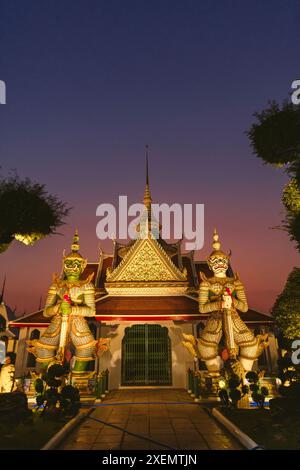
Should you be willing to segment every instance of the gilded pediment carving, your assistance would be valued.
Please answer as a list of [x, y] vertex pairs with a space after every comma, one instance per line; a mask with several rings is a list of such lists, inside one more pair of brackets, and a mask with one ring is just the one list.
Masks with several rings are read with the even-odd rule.
[[106, 282], [125, 281], [186, 281], [187, 277], [187, 274], [185, 270], [181, 272], [175, 265], [156, 239], [152, 238], [147, 238], [142, 240], [137, 240], [121, 262], [113, 271], [107, 270]]

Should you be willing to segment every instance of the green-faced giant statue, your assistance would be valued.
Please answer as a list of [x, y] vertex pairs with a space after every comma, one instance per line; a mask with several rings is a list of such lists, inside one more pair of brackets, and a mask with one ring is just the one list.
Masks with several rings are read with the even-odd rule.
[[63, 258], [63, 276], [60, 278], [54, 275], [52, 284], [49, 289], [43, 314], [47, 318], [52, 322], [40, 338], [29, 342], [30, 347], [29, 351], [35, 354], [37, 362], [47, 366], [51, 363], [64, 361], [66, 346], [72, 344], [75, 351], [75, 355], [76, 361], [73, 370], [75, 372], [84, 372], [89, 361], [94, 360], [97, 352], [98, 346], [102, 347], [104, 340], [95, 340], [90, 330], [85, 317], [91, 317], [95, 316], [95, 288], [92, 282], [93, 275], [89, 276], [85, 279], [80, 278], [87, 264], [87, 260], [83, 258], [79, 252], [79, 240], [77, 231], [76, 231], [71, 249], [71, 253]]

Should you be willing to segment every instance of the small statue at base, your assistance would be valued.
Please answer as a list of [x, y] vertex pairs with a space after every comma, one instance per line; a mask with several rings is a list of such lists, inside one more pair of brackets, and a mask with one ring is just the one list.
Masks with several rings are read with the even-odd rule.
[[0, 373], [0, 393], [9, 393], [15, 391], [17, 388], [14, 377], [15, 373], [15, 367], [11, 360], [11, 358], [9, 354], [5, 357], [5, 363], [2, 365]]

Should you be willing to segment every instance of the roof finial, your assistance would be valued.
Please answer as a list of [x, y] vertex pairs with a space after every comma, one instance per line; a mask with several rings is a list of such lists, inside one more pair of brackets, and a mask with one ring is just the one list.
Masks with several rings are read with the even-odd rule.
[[3, 281], [2, 290], [0, 296], [0, 302], [1, 304], [4, 300], [4, 293], [6, 281], [6, 274]]
[[148, 154], [149, 148], [148, 144], [145, 146], [146, 150], [146, 185], [144, 193], [144, 197], [143, 202], [147, 209], [149, 214], [150, 214], [151, 210], [151, 205], [152, 201], [150, 192], [149, 179], [148, 159]]
[[148, 154], [149, 146], [147, 143], [145, 147], [146, 149], [146, 185], [149, 185], [149, 179], [148, 164]]

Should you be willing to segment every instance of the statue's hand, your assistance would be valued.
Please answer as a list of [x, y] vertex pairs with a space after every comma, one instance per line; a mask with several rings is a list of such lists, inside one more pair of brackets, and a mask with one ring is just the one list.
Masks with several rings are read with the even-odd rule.
[[60, 307], [61, 314], [64, 316], [68, 316], [71, 312], [71, 307], [70, 303], [64, 300], [63, 300]]
[[225, 309], [230, 309], [232, 305], [232, 297], [230, 295], [226, 294], [223, 295], [222, 308]]
[[62, 304], [58, 303], [55, 305], [54, 304], [53, 311], [55, 315], [59, 314], [60, 310], [60, 305]]

